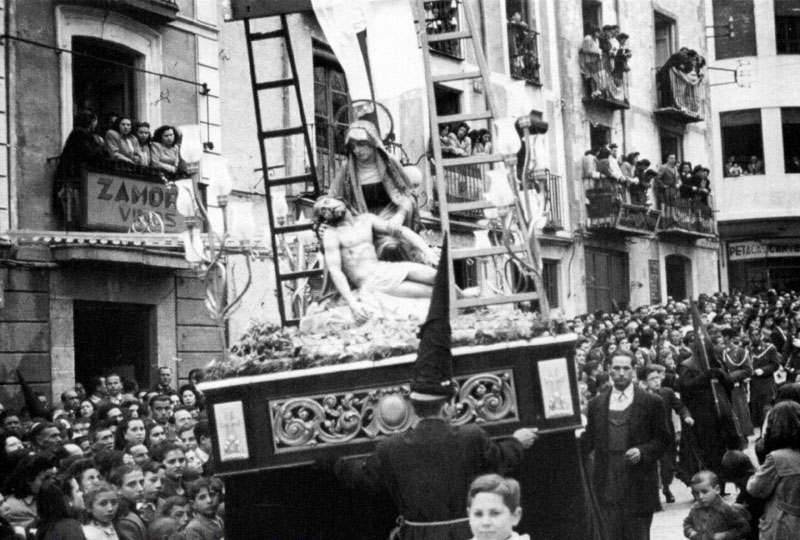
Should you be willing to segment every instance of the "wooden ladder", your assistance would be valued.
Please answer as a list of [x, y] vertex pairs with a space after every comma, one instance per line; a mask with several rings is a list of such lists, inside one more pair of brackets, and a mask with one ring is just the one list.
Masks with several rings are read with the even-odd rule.
[[[492, 164], [505, 161], [501, 154], [476, 155], [463, 157], [443, 157], [442, 146], [439, 137], [441, 126], [445, 124], [474, 121], [487, 121], [491, 133], [498, 110], [487, 64], [476, 30], [477, 26], [473, 13], [473, 2], [469, 0], [458, 0], [467, 28], [437, 33], [429, 33], [428, 25], [432, 23], [426, 16], [426, 5], [435, 5], [444, 3], [416, 0], [416, 17], [425, 73], [433, 156], [436, 177], [435, 188], [438, 200], [442, 232], [449, 235], [452, 215], [472, 211], [479, 211], [494, 207], [489, 201], [481, 200], [462, 202], [448, 202], [446, 175], [448, 171], [472, 165], [481, 167], [483, 171]], [[485, 109], [461, 114], [439, 115], [436, 104], [435, 85], [442, 83], [451, 83], [476, 79], [481, 82]], [[548, 312], [546, 296], [540, 294], [544, 289], [540, 273], [536, 272], [532, 277], [536, 292], [512, 292], [485, 297], [457, 299], [455, 279], [451, 280], [450, 293], [451, 316], [455, 316], [460, 309], [491, 305], [524, 302], [539, 302], [540, 310], [545, 317]], [[501, 245], [479, 248], [451, 248], [448, 259], [450, 274], [453, 277], [453, 261], [515, 255], [533, 265], [533, 255], [538, 251], [534, 237], [532, 245], [524, 225], [520, 231], [520, 241], [508, 246]], [[455, 41], [471, 44], [478, 69], [469, 71], [462, 70], [445, 73], [432, 73], [431, 44]], [[518, 201], [512, 209], [521, 218], [522, 209]], [[448, 61], [438, 63], [460, 69], [460, 64]]]
[[[312, 188], [308, 196], [314, 199], [318, 198], [320, 190], [306, 115], [300, 88], [298, 74], [286, 14], [276, 15], [281, 25], [277, 30], [262, 32], [252, 32], [250, 19], [244, 19], [245, 33], [258, 133], [262, 171], [264, 175], [265, 193], [269, 214], [269, 220], [278, 306], [282, 325], [287, 326], [297, 325], [300, 319], [293, 317], [287, 304], [284, 290], [288, 281], [295, 281], [297, 291], [304, 286], [310, 278], [321, 277], [323, 272], [322, 268], [304, 269], [287, 272], [281, 268], [280, 257], [281, 250], [285, 243], [281, 241], [282, 235], [304, 231], [312, 229], [312, 223], [290, 224], [278, 224], [274, 214], [273, 199], [275, 189], [298, 184], [303, 184]], [[308, 173], [275, 179], [270, 179], [267, 158], [266, 141], [289, 137], [302, 135], [308, 164]], [[262, 102], [267, 101], [267, 90], [293, 87], [299, 112], [300, 125], [265, 129], [262, 114]], [[291, 73], [291, 77], [265, 80], [258, 80], [256, 62], [265, 63], [273, 63], [277, 60], [273, 57], [260, 56], [256, 60], [253, 43], [282, 39]]]

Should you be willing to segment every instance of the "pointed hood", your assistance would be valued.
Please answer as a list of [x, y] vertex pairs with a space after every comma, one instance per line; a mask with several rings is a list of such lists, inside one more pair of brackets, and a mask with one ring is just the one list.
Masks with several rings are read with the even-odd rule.
[[445, 234], [427, 318], [420, 330], [420, 344], [414, 368], [414, 376], [410, 386], [412, 399], [425, 400], [448, 398], [455, 394], [452, 376], [451, 329], [449, 318], [450, 281], [448, 259], [448, 238]]

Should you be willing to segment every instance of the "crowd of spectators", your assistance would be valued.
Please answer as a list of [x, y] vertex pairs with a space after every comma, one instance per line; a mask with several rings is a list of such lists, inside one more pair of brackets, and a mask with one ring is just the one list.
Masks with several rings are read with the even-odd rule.
[[[797, 500], [797, 478], [779, 472], [800, 464], [800, 294], [771, 290], [760, 295], [726, 294], [699, 295], [696, 306], [706, 344], [696, 338], [689, 300], [680, 301], [670, 298], [663, 304], [584, 315], [564, 324], [580, 336], [575, 353], [580, 398], [584, 412], [588, 401], [612, 385], [608, 367], [617, 350], [635, 356], [635, 380], [643, 389], [660, 395], [673, 412], [674, 444], [659, 461], [662, 490], [667, 502], [674, 502], [669, 486], [675, 476], [692, 488], [697, 503], [683, 525], [687, 538], [709, 538], [729, 527], [738, 531], [727, 538], [795, 538], [798, 518], [780, 511]], [[720, 503], [728, 482], [737, 488], [736, 504], [729, 506]], [[749, 440], [756, 439], [755, 451], [760, 467], [756, 468], [744, 451]], [[726, 513], [726, 521], [710, 515], [718, 512]], [[747, 527], [732, 509], [740, 513], [750, 523]], [[704, 348], [708, 360], [700, 359]], [[713, 391], [711, 381], [719, 385]]]
[[[723, 173], [724, 177], [736, 177], [744, 175], [761, 175], [765, 174], [764, 163], [758, 156], [754, 155], [744, 161], [746, 161], [745, 167], [742, 167], [739, 162], [737, 162], [735, 156], [729, 156], [723, 167]], [[800, 160], [794, 158], [797, 162], [798, 167], [796, 172], [800, 172]]]
[[709, 177], [709, 169], [700, 164], [694, 165], [686, 160], [678, 165], [675, 154], [669, 155], [657, 171], [651, 167], [651, 160], [640, 157], [640, 152], [632, 152], [624, 156], [618, 154], [619, 147], [615, 142], [605, 146], [596, 146], [586, 151], [582, 159], [582, 173], [587, 189], [611, 190], [620, 201], [638, 206], [658, 208], [672, 219], [676, 217], [673, 209], [682, 207], [690, 215], [697, 215], [710, 218], [712, 214], [710, 202], [711, 187]]
[[186, 384], [177, 389], [173, 387], [171, 369], [160, 368], [158, 386], [151, 390], [140, 390], [134, 381], [125, 379], [114, 373], [94, 379], [88, 394], [81, 383], [62, 393], [60, 405], [51, 406], [20, 378], [26, 405], [22, 411], [4, 409], [0, 415], [2, 442], [0, 449], [0, 476], [3, 480], [0, 510], [0, 539], [75, 540], [163, 540], [220, 540], [223, 536], [223, 483], [215, 477], [209, 423], [204, 409], [203, 395], [195, 388], [203, 373], [195, 369]]
[[73, 129], [66, 140], [56, 168], [54, 186], [54, 201], [60, 201], [65, 220], [69, 223], [76, 221], [79, 210], [78, 194], [82, 167], [88, 164], [96, 164], [105, 161], [115, 164], [123, 164], [136, 171], [171, 178], [179, 177], [185, 170], [180, 158], [180, 132], [174, 126], [166, 125], [161, 126], [151, 133], [151, 125], [145, 121], [135, 121], [125, 115], [109, 114], [103, 127], [99, 127], [98, 116], [90, 111], [82, 111], [75, 116]]
[[605, 98], [626, 99], [622, 90], [624, 74], [630, 70], [628, 63], [633, 51], [627, 45], [629, 35], [621, 31], [619, 25], [606, 25], [601, 28], [597, 27], [592, 27], [584, 38], [579, 53], [580, 68], [585, 87], [586, 96], [592, 99]]
[[487, 129], [470, 129], [470, 127], [466, 122], [462, 122], [454, 126], [447, 124], [442, 125], [440, 132], [440, 142], [443, 157], [465, 157], [473, 155], [487, 154], [491, 154], [493, 149], [491, 132]]
[[657, 73], [657, 79], [659, 95], [659, 104], [663, 107], [674, 107], [693, 114], [699, 114], [702, 105], [698, 88], [704, 78], [704, 70], [706, 66], [706, 59], [695, 50], [682, 46], [678, 51], [670, 56], [664, 65], [660, 67]]

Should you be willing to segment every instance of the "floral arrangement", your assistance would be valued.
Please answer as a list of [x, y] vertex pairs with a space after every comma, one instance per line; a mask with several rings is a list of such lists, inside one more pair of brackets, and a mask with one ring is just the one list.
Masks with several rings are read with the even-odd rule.
[[[367, 360], [373, 361], [417, 352], [419, 342], [417, 331], [423, 320], [411, 317], [407, 319], [392, 319], [376, 318], [354, 328], [337, 328], [326, 333], [302, 334], [295, 328], [284, 328], [271, 323], [254, 322], [236, 344], [232, 346], [227, 359], [222, 362], [212, 362], [206, 369], [206, 380], [297, 370]], [[494, 306], [459, 315], [451, 321], [453, 347], [491, 344], [532, 338], [550, 334], [564, 333], [562, 328], [554, 328], [554, 321], [543, 321], [538, 313], [522, 311], [509, 306]]]

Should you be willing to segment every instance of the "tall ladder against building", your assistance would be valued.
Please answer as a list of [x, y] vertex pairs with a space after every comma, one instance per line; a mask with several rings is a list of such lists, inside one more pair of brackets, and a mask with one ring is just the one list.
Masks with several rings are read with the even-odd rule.
[[[473, 2], [469, 0], [459, 0], [468, 29], [434, 34], [427, 33], [425, 0], [416, 0], [416, 16], [425, 73], [433, 155], [436, 177], [435, 187], [438, 198], [442, 231], [449, 234], [451, 217], [454, 213], [492, 208], [492, 204], [488, 201], [448, 202], [445, 174], [448, 169], [472, 165], [487, 166], [504, 160], [503, 155], [497, 154], [443, 158], [439, 136], [441, 125], [459, 122], [487, 121], [491, 130], [492, 122], [498, 111], [490, 78], [490, 74], [476, 30], [476, 24], [472, 9]], [[485, 110], [451, 115], [439, 115], [436, 107], [435, 84], [480, 79], [485, 97]], [[430, 43], [454, 40], [470, 44], [479, 70], [433, 74]], [[541, 274], [532, 276], [536, 292], [523, 292], [475, 298], [457, 299], [455, 281], [451, 281], [450, 296], [451, 315], [455, 315], [459, 309], [498, 304], [540, 300], [540, 295], [544, 291]], [[482, 248], [451, 248], [448, 263], [453, 277], [453, 260], [477, 259], [507, 254], [511, 250], [522, 258], [531, 259], [530, 247], [523, 241], [510, 246], [500, 245]], [[546, 296], [541, 298], [544, 305], [541, 313], [547, 315]], [[444, 64], [458, 66], [453, 62], [441, 62]], [[514, 211], [521, 212], [521, 208], [518, 204]], [[526, 230], [522, 234], [527, 239]]]
[[[275, 15], [281, 26], [276, 30], [261, 32], [252, 32], [250, 19], [244, 19], [244, 23], [258, 133], [262, 170], [264, 174], [265, 194], [269, 211], [269, 223], [275, 275], [277, 299], [282, 325], [287, 326], [298, 325], [299, 319], [292, 317], [290, 312], [291, 306], [286, 306], [285, 289], [286, 282], [292, 280], [301, 280], [323, 275], [322, 268], [308, 269], [286, 272], [281, 267], [279, 256], [282, 248], [281, 235], [310, 230], [313, 223], [287, 224], [278, 224], [274, 215], [273, 196], [275, 189], [293, 185], [303, 184], [313, 186], [312, 196], [315, 200], [319, 193], [319, 185], [306, 115], [300, 88], [298, 74], [286, 14]], [[305, 174], [270, 180], [265, 141], [303, 135], [309, 171]], [[293, 87], [299, 112], [300, 126], [286, 126], [276, 129], [265, 129], [262, 114], [263, 93], [268, 90]], [[291, 73], [291, 77], [258, 81], [256, 62], [275, 63], [275, 57], [254, 58], [253, 42], [282, 39]]]

